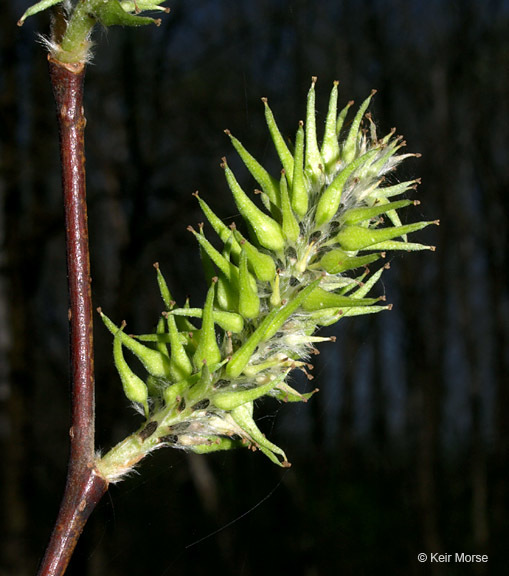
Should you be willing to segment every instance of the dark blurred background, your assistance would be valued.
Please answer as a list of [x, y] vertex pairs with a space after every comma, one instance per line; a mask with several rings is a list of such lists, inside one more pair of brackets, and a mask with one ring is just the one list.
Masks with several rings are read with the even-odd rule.
[[[400, 180], [422, 176], [416, 219], [441, 219], [441, 227], [419, 233], [418, 240], [438, 245], [437, 252], [396, 255], [382, 285], [395, 309], [374, 317], [346, 319], [324, 333], [337, 335], [337, 343], [323, 345], [315, 363], [314, 383], [322, 390], [307, 405], [287, 406], [269, 402], [259, 407], [260, 426], [287, 451], [293, 467], [283, 472], [260, 454], [241, 451], [197, 457], [166, 449], [147, 459], [133, 476], [109, 491], [90, 520], [69, 571], [69, 576], [200, 575], [341, 575], [507, 574], [509, 531], [509, 295], [508, 282], [509, 2], [505, 0], [170, 0], [171, 13], [159, 28], [97, 30], [94, 62], [87, 71], [86, 90], [88, 188], [94, 303], [135, 332], [150, 332], [162, 309], [152, 263], [159, 261], [176, 297], [201, 304], [205, 291], [197, 248], [185, 226], [202, 220], [191, 192], [197, 190], [226, 219], [236, 216], [219, 163], [225, 153], [248, 189], [254, 185], [240, 168], [223, 129], [228, 128], [277, 174], [278, 167], [264, 123], [261, 96], [267, 96], [284, 134], [293, 139], [312, 75], [318, 75], [318, 124], [323, 123], [331, 81], [340, 80], [341, 102], [364, 99], [372, 87], [379, 89], [371, 109], [382, 134], [395, 125], [421, 159], [406, 161], [398, 173]], [[35, 35], [48, 30], [48, 16], [38, 15], [19, 30], [14, 23], [30, 2], [12, 0], [0, 6], [0, 576], [33, 575], [53, 526], [65, 480], [69, 421], [66, 275], [56, 127], [44, 52]], [[104, 450], [136, 428], [138, 418], [127, 404], [113, 368], [110, 336], [96, 319], [97, 445]], [[489, 564], [418, 563], [419, 552], [489, 554]]]

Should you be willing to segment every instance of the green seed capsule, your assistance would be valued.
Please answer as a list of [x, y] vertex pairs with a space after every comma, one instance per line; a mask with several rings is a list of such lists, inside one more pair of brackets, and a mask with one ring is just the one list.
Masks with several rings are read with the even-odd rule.
[[304, 135], [303, 122], [301, 121], [296, 135], [295, 148], [294, 168], [291, 193], [291, 199], [292, 207], [296, 215], [302, 220], [308, 210], [309, 198], [306, 176], [304, 172]]
[[[200, 377], [194, 385], [190, 388], [186, 394], [186, 398], [188, 406], [194, 405], [199, 401], [203, 400], [204, 396], [207, 396], [212, 384], [212, 371], [207, 362], [203, 360], [199, 373]], [[216, 366], [217, 363], [213, 365]]]
[[347, 253], [340, 249], [336, 249], [328, 252], [320, 259], [320, 266], [330, 274], [337, 274], [367, 265], [375, 261], [381, 257], [379, 253], [356, 257], [349, 256]]
[[166, 282], [160, 270], [159, 263], [154, 263], [154, 267], [157, 273], [157, 279], [161, 296], [165, 305], [166, 309], [169, 310], [171, 306], [172, 298], [170, 291]]
[[[220, 326], [223, 330], [235, 333], [240, 333], [244, 327], [243, 317], [238, 314], [214, 309], [213, 314], [214, 322]], [[202, 318], [203, 310], [199, 308], [180, 308], [171, 310], [171, 315], [178, 316], [186, 316], [198, 318]]]
[[121, 0], [120, 4], [124, 11], [138, 14], [140, 11], [151, 10], [164, 11], [162, 12], [168, 11], [163, 7], [158, 5], [166, 0]]
[[[193, 195], [199, 202], [201, 210], [223, 243], [225, 244], [232, 238], [232, 231], [211, 209], [205, 201], [203, 201], [197, 191]], [[231, 246], [231, 252], [237, 256], [240, 254], [240, 247], [236, 241], [232, 241]]]
[[[232, 410], [230, 414], [237, 425], [244, 431], [246, 438], [254, 443], [260, 451], [264, 453], [273, 463], [283, 467], [289, 467], [290, 465], [283, 450], [266, 439], [257, 426], [252, 417], [252, 408], [244, 404]], [[282, 457], [281, 461], [277, 456]]]
[[342, 222], [348, 225], [357, 224], [370, 219], [375, 218], [392, 210], [396, 210], [413, 204], [415, 205], [415, 202], [411, 200], [403, 200], [386, 204], [382, 202], [373, 206], [369, 206], [350, 209], [342, 216]]
[[318, 387], [311, 392], [302, 394], [297, 391], [284, 382], [281, 382], [278, 386], [273, 389], [271, 395], [277, 399], [284, 402], [307, 402], [314, 394], [318, 392]]
[[267, 125], [281, 163], [287, 174], [293, 175], [293, 157], [288, 148], [277, 126], [272, 112], [269, 107], [267, 98], [262, 98], [265, 108], [265, 114]]
[[193, 368], [191, 361], [187, 354], [179, 334], [174, 316], [170, 314], [166, 315], [171, 349], [170, 366], [170, 374], [174, 382], [186, 378], [191, 375]]
[[166, 338], [165, 327], [165, 321], [163, 317], [161, 317], [158, 322], [156, 329], [157, 340], [156, 341], [156, 347], [159, 352], [165, 356], [169, 357], [168, 351], [167, 347], [165, 343]]
[[[208, 286], [212, 282], [212, 278], [216, 276], [217, 272], [213, 262], [209, 255], [201, 244], [199, 246], [200, 258], [204, 275], [207, 284]], [[203, 236], [203, 229], [200, 230], [201, 234], [199, 235]]]
[[227, 165], [224, 158], [222, 166], [224, 168], [227, 181], [234, 198], [236, 204], [243, 217], [250, 225], [260, 245], [270, 250], [281, 251], [284, 247], [285, 241], [279, 224], [269, 216], [263, 213], [247, 196], [238, 183], [232, 172]]
[[357, 299], [362, 298], [367, 295], [372, 288], [373, 288], [380, 278], [384, 271], [390, 267], [389, 262], [379, 269], [373, 274], [369, 278], [366, 282], [361, 283], [361, 284], [352, 294], [352, 299]]
[[312, 76], [312, 83], [308, 93], [307, 101], [306, 124], [305, 132], [306, 136], [305, 161], [305, 170], [307, 174], [317, 181], [321, 179], [323, 175], [324, 162], [321, 155], [318, 147], [316, 129], [315, 98], [315, 85], [317, 78]]
[[277, 313], [271, 321], [264, 336], [264, 340], [267, 340], [273, 337], [276, 333], [290, 317], [291, 315], [295, 313], [300, 306], [304, 306], [306, 301], [317, 287], [322, 278], [318, 278], [303, 289], [285, 305], [277, 311]]
[[419, 251], [426, 250], [435, 251], [435, 246], [424, 245], [419, 243], [415, 243], [403, 241], [387, 241], [374, 244], [368, 248], [371, 250], [396, 251], [397, 250], [412, 252], [410, 251]]
[[353, 99], [346, 104], [346, 105], [341, 111], [339, 115], [338, 116], [336, 124], [336, 136], [339, 138], [345, 120], [347, 115], [350, 108], [354, 103]]
[[420, 230], [436, 222], [425, 221], [396, 227], [390, 227], [378, 229], [370, 228], [366, 228], [359, 226], [345, 226], [340, 230], [335, 239], [341, 246], [344, 250], [351, 251], [363, 250], [379, 243], [410, 233]]
[[263, 282], [269, 282], [274, 279], [276, 272], [276, 268], [273, 257], [260, 251], [242, 236], [238, 230], [234, 229], [235, 237], [245, 252], [249, 263], [252, 270], [258, 279]]
[[127, 335], [122, 331], [103, 313], [101, 309], [98, 310], [105, 325], [113, 335], [117, 335], [123, 345], [136, 355], [147, 371], [150, 374], [156, 377], [164, 378], [169, 376], [169, 360], [167, 356], [158, 351], [147, 347]]
[[272, 289], [272, 293], [269, 300], [272, 307], [277, 308], [281, 306], [280, 283], [280, 275], [278, 270], [275, 276], [273, 282], [271, 283]]
[[376, 92], [376, 90], [372, 90], [371, 94], [363, 103], [360, 107], [352, 123], [347, 139], [344, 144], [341, 153], [341, 160], [346, 164], [350, 163], [355, 158], [357, 151], [357, 143], [360, 126], [364, 115], [369, 105], [372, 98]]
[[167, 407], [175, 408], [177, 403], [182, 399], [186, 392], [188, 390], [198, 382], [201, 374], [197, 373], [192, 375], [173, 384], [164, 390], [163, 395], [164, 400]]
[[225, 130], [225, 132], [230, 138], [233, 145], [251, 174], [262, 188], [263, 192], [267, 195], [271, 202], [277, 206], [279, 206], [278, 196], [279, 197], [277, 180], [273, 178], [243, 146], [230, 132], [229, 130]]
[[215, 395], [212, 399], [213, 404], [221, 410], [230, 411], [240, 406], [253, 401], [266, 395], [275, 387], [279, 384], [284, 381], [290, 370], [288, 370], [276, 378], [276, 376], [265, 384], [246, 390], [227, 392], [221, 392]]
[[193, 358], [195, 369], [200, 370], [205, 362], [209, 365], [218, 364], [221, 360], [221, 353], [217, 341], [214, 326], [213, 307], [215, 295], [215, 289], [217, 277], [208, 290], [207, 296], [203, 310], [202, 323], [199, 342]]
[[302, 306], [304, 310], [309, 311], [319, 310], [329, 308], [346, 308], [354, 306], [369, 306], [380, 301], [378, 298], [364, 299], [357, 298], [357, 299], [329, 292], [319, 287], [317, 287], [309, 297], [305, 301]]
[[336, 176], [332, 182], [324, 192], [318, 202], [315, 219], [317, 229], [331, 220], [336, 213], [339, 207], [344, 187], [347, 181], [357, 169], [371, 161], [379, 151], [378, 149], [373, 149], [351, 162]]
[[207, 437], [202, 437], [207, 441], [205, 443], [189, 445], [185, 448], [197, 454], [205, 454], [212, 453], [217, 451], [230, 450], [241, 446], [240, 441], [226, 437], [216, 436], [209, 436]]
[[133, 335], [133, 338], [141, 342], [145, 342], [160, 343], [162, 342], [167, 344], [170, 342], [169, 335], [165, 333], [157, 334], [159, 333], [152, 333], [150, 334]]
[[326, 173], [335, 165], [339, 158], [340, 151], [339, 147], [338, 138], [336, 133], [337, 113], [338, 87], [338, 82], [335, 80], [330, 96], [329, 105], [325, 128], [324, 139], [322, 144], [321, 153], [325, 166]]
[[[393, 210], [389, 210], [386, 212], [386, 216], [388, 217], [391, 222], [393, 226], [397, 227], [398, 226], [402, 226], [402, 222], [397, 211], [394, 208]], [[405, 234], [406, 235], [402, 235], [402, 239], [407, 242], [407, 235]], [[384, 203], [388, 203], [389, 202], [384, 199], [380, 202]], [[414, 202], [414, 204], [418, 204], [418, 202]]]
[[114, 362], [121, 379], [122, 384], [125, 395], [129, 400], [143, 405], [146, 418], [149, 416], [148, 399], [148, 390], [146, 385], [129, 367], [123, 356], [122, 347], [122, 341], [120, 336], [125, 325], [124, 323], [117, 331], [114, 337], [113, 350]]
[[218, 276], [216, 295], [216, 300], [219, 308], [234, 313], [238, 313], [239, 303], [239, 297], [238, 278], [234, 284], [220, 272]]
[[271, 357], [271, 359], [261, 363], [257, 364], [251, 364], [245, 367], [243, 372], [248, 378], [252, 378], [261, 372], [270, 369], [279, 368], [277, 369], [286, 368], [289, 366], [293, 366], [293, 361], [290, 361], [286, 355], [282, 355], [282, 357], [276, 355], [275, 357]]
[[382, 176], [403, 159], [402, 155], [398, 156], [393, 160], [391, 162], [391, 157], [395, 155], [398, 150], [405, 144], [399, 143], [395, 141], [386, 146], [378, 158], [370, 165], [363, 170], [360, 170], [358, 174], [359, 178], [374, 178]]
[[257, 290], [256, 282], [248, 270], [248, 261], [246, 251], [243, 249], [240, 256], [239, 273], [239, 312], [244, 318], [251, 319], [258, 317], [260, 310], [260, 301]]
[[420, 179], [416, 179], [414, 180], [406, 181], [396, 185], [377, 189], [369, 196], [374, 200], [378, 198], [387, 198], [395, 196], [404, 193], [410, 189], [415, 189], [420, 182]]
[[378, 306], [380, 305], [373, 305], [369, 306], [354, 306], [346, 308], [329, 308], [310, 312], [309, 315], [310, 319], [318, 326], [329, 326], [335, 324], [342, 318], [348, 316], [356, 316], [372, 314], [391, 309], [393, 305]]
[[300, 231], [298, 222], [293, 212], [290, 201], [285, 174], [283, 169], [281, 176], [280, 184], [281, 200], [282, 222], [282, 229], [285, 239], [290, 242], [295, 242], [299, 236]]
[[248, 338], [244, 343], [234, 354], [226, 366], [226, 374], [228, 378], [233, 379], [239, 376], [247, 365], [258, 345], [262, 340], [268, 327], [277, 313], [276, 308], [269, 313], [257, 328]]
[[222, 252], [223, 257], [230, 262], [231, 262], [232, 250], [232, 244], [234, 240], [233, 235], [231, 235], [229, 239], [225, 242]]
[[205, 237], [204, 235], [196, 232], [192, 226], [188, 226], [188, 231], [192, 232], [202, 248], [217, 267], [228, 279], [231, 279], [234, 268], [234, 265], [230, 262], [216, 249], [212, 245]]
[[[93, 18], [105, 27], [117, 25], [124, 26], [137, 26], [153, 24], [157, 21], [152, 18], [139, 16], [137, 14], [140, 9], [134, 0], [127, 0], [124, 5], [127, 6], [132, 5], [137, 7], [134, 14], [125, 11], [120, 2], [104, 2], [94, 5]], [[145, 4], [144, 2], [140, 2], [140, 4]], [[153, 5], [151, 9], [155, 9]]]
[[[198, 331], [198, 328], [187, 318], [182, 316], [182, 317], [179, 316], [175, 318], [177, 327], [180, 332], [185, 334], [186, 332], [193, 333]], [[184, 304], [183, 309], [190, 309], [190, 304], [189, 297], [187, 297]]]

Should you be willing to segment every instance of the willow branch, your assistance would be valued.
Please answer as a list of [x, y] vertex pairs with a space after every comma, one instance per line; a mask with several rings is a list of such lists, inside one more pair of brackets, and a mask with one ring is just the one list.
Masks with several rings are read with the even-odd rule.
[[69, 303], [71, 382], [71, 409], [70, 452], [67, 481], [62, 503], [50, 541], [39, 570], [39, 576], [59, 576], [64, 574], [79, 537], [90, 514], [107, 489], [108, 482], [94, 467], [94, 383], [93, 328], [85, 175], [84, 130], [86, 122], [83, 109], [83, 86], [85, 71], [84, 64], [64, 64], [49, 57], [50, 76], [56, 105], [60, 139], [63, 195], [65, 216]]

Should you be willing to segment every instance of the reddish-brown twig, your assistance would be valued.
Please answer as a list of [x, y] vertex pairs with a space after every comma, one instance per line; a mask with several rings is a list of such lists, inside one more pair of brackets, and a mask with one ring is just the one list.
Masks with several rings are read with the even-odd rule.
[[71, 402], [70, 455], [66, 487], [55, 527], [39, 571], [39, 576], [59, 576], [64, 574], [78, 539], [90, 514], [108, 487], [108, 482], [96, 470], [94, 464], [94, 393], [93, 328], [86, 198], [84, 140], [85, 119], [83, 109], [83, 84], [85, 72], [84, 64], [74, 65], [64, 64], [49, 57], [50, 76], [56, 103], [60, 138], [63, 194], [65, 214], [69, 300], [71, 383]]

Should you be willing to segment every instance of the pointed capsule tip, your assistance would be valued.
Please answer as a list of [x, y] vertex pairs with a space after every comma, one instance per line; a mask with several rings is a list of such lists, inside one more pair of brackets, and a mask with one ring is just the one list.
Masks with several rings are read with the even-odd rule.
[[224, 133], [229, 136], [231, 136], [231, 133], [229, 129], [224, 129]]
[[377, 89], [372, 89], [371, 92], [371, 96], [375, 95], [377, 93]]
[[268, 103], [268, 98], [266, 97], [262, 97], [261, 100], [266, 106]]
[[317, 79], [317, 76], [313, 76], [311, 77], [312, 83], [312, 85], [315, 85], [317, 81], [318, 77]]

